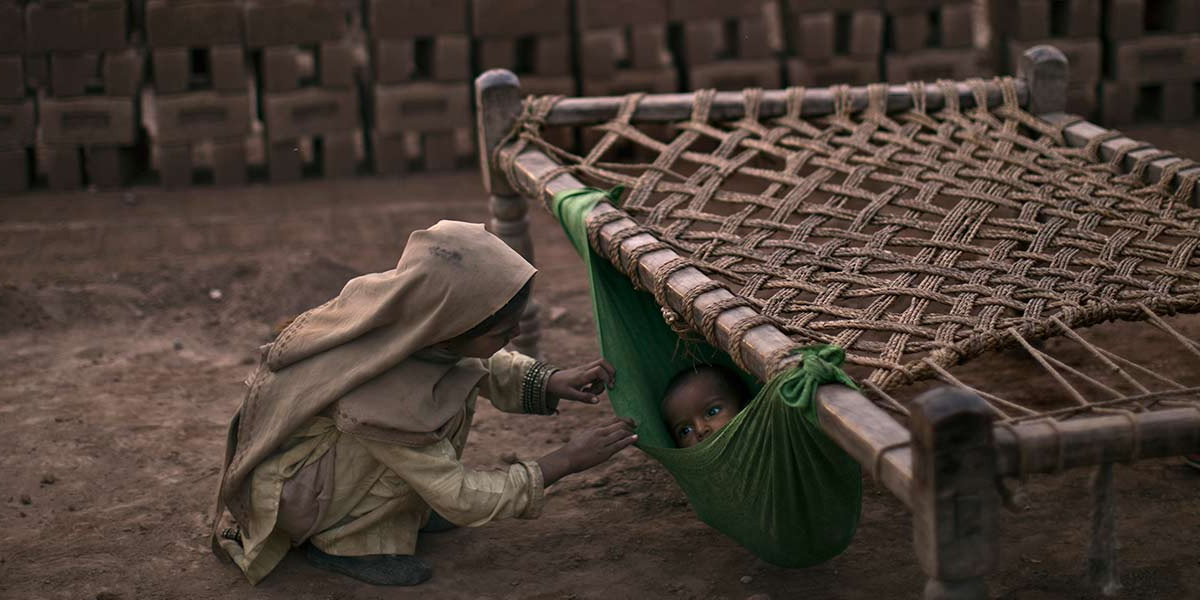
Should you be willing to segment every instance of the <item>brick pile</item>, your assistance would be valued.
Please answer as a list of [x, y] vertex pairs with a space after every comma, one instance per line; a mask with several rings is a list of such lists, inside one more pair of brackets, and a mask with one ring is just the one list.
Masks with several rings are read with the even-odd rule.
[[1105, 0], [1103, 33], [1106, 43], [1107, 60], [1104, 80], [1101, 85], [1102, 120], [1106, 125], [1117, 126], [1137, 121], [1179, 121], [1200, 117], [1198, 97], [1200, 93], [1200, 3], [1195, 0]]
[[522, 92], [535, 95], [552, 94], [573, 95], [576, 90], [570, 29], [570, 3], [566, 0], [472, 0], [472, 25], [477, 47], [476, 53], [479, 71], [497, 68], [508, 69], [520, 77]]
[[33, 166], [32, 160], [36, 129], [35, 102], [26, 78], [24, 52], [25, 48], [24, 23], [21, 5], [15, 0], [0, 0], [0, 193], [12, 193], [26, 190], [31, 182]]
[[367, 21], [371, 39], [372, 72], [370, 133], [375, 172], [389, 174], [402, 173], [412, 169], [445, 170], [469, 163], [473, 152], [471, 98], [471, 43], [469, 23], [470, 0], [369, 0]]
[[781, 20], [786, 40], [788, 81], [790, 85], [823, 86], [842, 84], [866, 85], [880, 80], [879, 66], [883, 47], [885, 18], [879, 0], [783, 0]]
[[975, 8], [971, 0], [882, 0], [886, 17], [884, 78], [889, 82], [900, 83], [908, 81], [934, 81], [940, 79], [964, 79], [981, 75], [981, 52], [975, 48]]
[[[123, 185], [131, 174], [138, 137], [138, 97], [144, 76], [144, 56], [127, 27], [130, 21], [129, 6], [124, 0], [42, 0], [24, 5], [24, 26], [25, 56], [22, 66], [25, 88], [37, 94], [38, 115], [37, 162], [50, 187], [56, 189], [74, 189], [87, 185], [105, 188]], [[7, 62], [11, 71], [16, 61], [9, 54]]]
[[1054, 45], [1065, 53], [1070, 65], [1067, 111], [1090, 118], [1094, 117], [1098, 105], [1097, 94], [1102, 73], [1103, 51], [1100, 38], [1101, 0], [1019, 0], [1004, 2], [993, 0], [990, 6], [993, 58], [1002, 71], [1009, 73], [1016, 73], [1020, 57], [1027, 48], [1042, 44]]
[[751, 87], [770, 89], [781, 87], [781, 69], [770, 31], [776, 8], [772, 2], [738, 2], [718, 0], [670, 0], [669, 16], [677, 33], [677, 56], [687, 89], [714, 88], [724, 90], [739, 90]]
[[255, 105], [256, 87], [243, 44], [242, 20], [244, 7], [242, 0], [148, 0], [145, 6], [146, 43], [150, 54], [152, 83], [144, 96], [144, 122], [150, 142], [152, 159], [162, 183], [168, 187], [181, 187], [209, 179], [217, 185], [234, 185], [246, 182], [248, 175], [247, 146], [258, 116]]
[[[1071, 62], [1068, 110], [1112, 125], [1200, 118], [1200, 0], [989, 0], [990, 51], [976, 47], [978, 0], [307, 0], [0, 0], [0, 193], [21, 191], [40, 184], [59, 189], [120, 186], [148, 163], [169, 188], [210, 181], [225, 186], [263, 177], [282, 182], [309, 176], [344, 176], [370, 170], [383, 173], [459, 168], [473, 164], [472, 78], [488, 68], [506, 68], [520, 76], [523, 93], [600, 96], [715, 88], [723, 90], [966, 78], [984, 75], [984, 57], [1000, 71], [1013, 73], [1023, 50], [1045, 42], [1061, 48]], [[595, 139], [596, 132], [562, 127], [545, 133], [561, 147]], [[672, 132], [665, 126], [650, 133], [665, 140]]]
[[667, 0], [577, 0], [575, 18], [580, 41], [580, 66], [582, 93], [587, 96], [621, 95], [634, 92], [659, 93], [675, 92], [678, 88], [678, 79], [668, 43], [669, 23]]
[[267, 171], [270, 181], [293, 181], [305, 176], [342, 177], [358, 173], [365, 158], [360, 105], [363, 53], [351, 27], [354, 17], [340, 0], [245, 0], [244, 21], [244, 42], [257, 66], [260, 109], [264, 124]]
[[[472, 30], [476, 45], [475, 52], [476, 64], [479, 72], [497, 68], [507, 69], [519, 76], [523, 93], [533, 95], [575, 95], [577, 91], [570, 16], [571, 3], [567, 0], [472, 0]], [[562, 147], [571, 147], [574, 134], [568, 127], [545, 131], [546, 138]]]

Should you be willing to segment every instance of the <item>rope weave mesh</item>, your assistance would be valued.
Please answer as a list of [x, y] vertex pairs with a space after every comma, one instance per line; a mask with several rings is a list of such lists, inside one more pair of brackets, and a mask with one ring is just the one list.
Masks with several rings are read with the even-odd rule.
[[[760, 91], [745, 91], [745, 119], [719, 123], [708, 119], [714, 92], [696, 92], [691, 119], [674, 123], [670, 136], [651, 136], [631, 120], [640, 95], [630, 95], [616, 118], [590, 129], [598, 140], [581, 155], [550, 144], [543, 136], [543, 124], [557, 97], [530, 98], [513, 136], [519, 148], [536, 147], [563, 164], [529, 189], [507, 169], [514, 188], [531, 197], [541, 197], [547, 181], [565, 171], [595, 186], [625, 185], [629, 190], [620, 208], [641, 226], [622, 234], [651, 233], [661, 242], [646, 251], [669, 246], [687, 260], [669, 267], [696, 266], [801, 344], [830, 342], [846, 349], [848, 363], [866, 368], [865, 386], [881, 395], [922, 378], [953, 379], [945, 369], [1000, 347], [1024, 347], [1063, 385], [1070, 366], [1039, 355], [1036, 341], [1055, 335], [1077, 339], [1073, 329], [1114, 319], [1137, 320], [1200, 310], [1200, 211], [1189, 206], [1195, 177], [1170, 184], [1191, 161], [1172, 164], [1158, 181], [1145, 182], [1147, 168], [1161, 153], [1141, 155], [1127, 174], [1120, 167], [1139, 146], [1126, 146], [1108, 161], [1100, 158], [1100, 145], [1111, 134], [1077, 149], [1065, 144], [1062, 127], [1049, 124], [1020, 109], [1012, 80], [998, 79], [1004, 102], [988, 108], [983, 80], [971, 80], [976, 107], [961, 107], [951, 82], [939, 82], [947, 102], [938, 112], [927, 111], [924, 84], [910, 84], [915, 108], [901, 113], [886, 113], [886, 85], [870, 86], [868, 108], [852, 113], [848, 87], [834, 88], [835, 111], [820, 118], [801, 118], [804, 88], [789, 89], [787, 115], [759, 120]], [[1134, 393], [1082, 401], [1085, 408], [1100, 410], [1188, 405], [1200, 408], [1195, 389], [1173, 382], [1161, 393], [1141, 387]], [[991, 397], [999, 417], [1020, 420], [1047, 416]], [[1088, 348], [1124, 377], [1137, 370], [1102, 348]], [[636, 282], [636, 260], [613, 262]], [[1069, 406], [1050, 416], [1064, 417], [1080, 412]], [[618, 160], [632, 148], [636, 160]]]

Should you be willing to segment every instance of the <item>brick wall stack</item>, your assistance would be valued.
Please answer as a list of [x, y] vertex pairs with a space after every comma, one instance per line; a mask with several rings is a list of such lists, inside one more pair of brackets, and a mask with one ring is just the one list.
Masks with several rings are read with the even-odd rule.
[[396, 174], [418, 167], [428, 170], [443, 170], [469, 163], [473, 151], [471, 102], [471, 43], [469, 23], [470, 0], [369, 0], [367, 20], [371, 38], [372, 73], [370, 134], [375, 172]]
[[[575, 21], [579, 44], [579, 68], [582, 94], [586, 96], [613, 96], [639, 92], [652, 93], [672, 93], [679, 90], [679, 77], [673, 59], [669, 42], [670, 29], [668, 0], [576, 0]], [[639, 159], [652, 159], [643, 148], [621, 140], [611, 148], [610, 159], [633, 156]], [[665, 124], [644, 124], [642, 132], [660, 140], [670, 140], [671, 128]], [[593, 147], [603, 136], [603, 131], [585, 127], [581, 131], [584, 147]]]
[[981, 75], [981, 54], [975, 47], [975, 8], [970, 0], [883, 0], [882, 4], [886, 15], [884, 79], [893, 83], [912, 81], [934, 81], [940, 79], [963, 79]]
[[245, 0], [244, 21], [244, 40], [257, 66], [260, 106], [265, 131], [267, 172], [270, 181], [292, 181], [309, 174], [327, 177], [343, 177], [357, 173], [365, 156], [362, 139], [360, 99], [361, 85], [360, 52], [348, 24], [353, 19], [342, 0]]
[[621, 95], [634, 92], [659, 93], [675, 92], [678, 88], [678, 77], [674, 67], [668, 42], [669, 24], [667, 0], [577, 0], [575, 16], [579, 34], [580, 74], [583, 96]]
[[780, 64], [773, 44], [769, 25], [776, 9], [774, 3], [753, 1], [747, 2], [733, 2], [721, 0], [670, 0], [670, 18], [677, 31], [677, 57], [688, 89], [713, 88], [727, 90], [739, 90], [751, 87], [770, 89], [781, 87]]
[[1100, 38], [1101, 0], [1016, 0], [1003, 2], [992, 0], [990, 6], [993, 58], [1001, 71], [1016, 74], [1021, 54], [1028, 48], [1042, 44], [1050, 44], [1062, 50], [1067, 57], [1070, 65], [1067, 111], [1087, 117], [1093, 116], [1098, 105], [1097, 94], [1102, 73], [1103, 51]]
[[523, 92], [529, 94], [575, 94], [575, 86], [568, 0], [473, 0], [472, 25], [477, 46], [476, 53], [479, 72], [497, 68], [509, 69], [520, 77]]
[[247, 181], [247, 143], [258, 114], [253, 103], [255, 87], [242, 41], [243, 4], [241, 0], [147, 0], [144, 16], [147, 46], [150, 54], [152, 84], [145, 97], [145, 125], [150, 138], [152, 160], [164, 185], [168, 187], [189, 186], [198, 179], [209, 178], [218, 185], [235, 185]]
[[1177, 121], [1197, 118], [1200, 92], [1200, 2], [1193, 0], [1105, 0], [1104, 34], [1107, 54], [1105, 78], [1101, 86], [1102, 122], [1113, 127], [1137, 121]]
[[823, 86], [842, 84], [866, 85], [880, 80], [879, 66], [883, 45], [885, 20], [879, 0], [783, 0], [782, 21], [787, 42], [787, 63], [788, 81], [790, 85]]
[[22, 7], [17, 0], [0, 0], [0, 194], [24, 191], [29, 187], [32, 175], [32, 152], [35, 142], [35, 103], [26, 82], [24, 59], [23, 54], [25, 47]]
[[36, 90], [38, 97], [38, 162], [51, 188], [72, 189], [87, 185], [107, 188], [124, 184], [132, 170], [133, 152], [139, 136], [137, 98], [143, 80], [144, 56], [140, 48], [132, 44], [127, 26], [130, 13], [126, 0], [43, 0], [24, 5], [26, 57], [24, 64], [26, 85]]
[[[574, 75], [575, 70], [570, 18], [570, 0], [472, 0], [472, 29], [475, 40], [475, 63], [479, 73], [494, 68], [508, 69], [520, 77], [522, 93], [536, 95], [575, 95], [577, 91]], [[563, 147], [572, 147], [573, 132], [569, 129], [545, 130], [547, 139]]]
[[[271, 181], [295, 180], [306, 175], [343, 176], [360, 172], [368, 159], [380, 174], [472, 166], [474, 147], [471, 81], [485, 69], [506, 68], [520, 76], [524, 94], [617, 95], [633, 92], [662, 93], [688, 89], [805, 86], [968, 78], [986, 74], [985, 57], [998, 71], [1014, 73], [1023, 50], [1046, 42], [1062, 49], [1072, 64], [1067, 109], [1110, 125], [1200, 118], [1200, 0], [542, 0], [0, 0], [0, 194], [45, 184], [57, 189], [121, 186], [148, 155], [162, 182], [171, 188], [206, 181], [233, 185], [258, 176], [263, 164]], [[575, 139], [592, 140], [594, 132], [561, 128], [544, 133], [557, 145], [571, 147]], [[976, 46], [978, 6], [986, 3], [991, 45], [987, 52]], [[652, 137], [667, 139], [672, 130], [649, 128]]]

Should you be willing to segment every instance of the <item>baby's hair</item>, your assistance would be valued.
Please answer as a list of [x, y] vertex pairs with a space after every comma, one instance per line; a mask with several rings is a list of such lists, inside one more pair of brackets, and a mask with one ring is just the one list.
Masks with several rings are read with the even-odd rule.
[[662, 398], [663, 403], [684, 383], [694, 377], [706, 373], [716, 375], [723, 385], [739, 399], [739, 407], [743, 407], [750, 397], [750, 388], [736, 371], [722, 365], [706, 363], [700, 363], [684, 369], [674, 375], [668, 383]]
[[531, 277], [518, 292], [502, 307], [490, 316], [461, 335], [460, 338], [471, 338], [478, 337], [488, 332], [498, 323], [523, 309], [531, 294], [533, 281]]

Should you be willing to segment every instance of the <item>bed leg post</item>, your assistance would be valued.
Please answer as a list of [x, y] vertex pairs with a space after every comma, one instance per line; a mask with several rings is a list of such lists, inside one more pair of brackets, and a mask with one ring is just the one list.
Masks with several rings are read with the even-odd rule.
[[[519, 80], [508, 70], [494, 69], [481, 74], [475, 81], [475, 88], [477, 144], [484, 187], [489, 192], [489, 209], [492, 217], [489, 224], [490, 231], [520, 253], [530, 264], [535, 264], [532, 239], [529, 232], [528, 201], [512, 188], [498, 165], [493, 163], [493, 152], [509, 133], [520, 115], [522, 101]], [[540, 334], [539, 304], [531, 299], [521, 319], [521, 335], [514, 340], [514, 346], [523, 353], [537, 357]]]
[[1037, 116], [1055, 113], [1066, 112], [1067, 87], [1069, 79], [1069, 66], [1065, 55], [1055, 47], [1047, 45], [1039, 45], [1026, 50], [1019, 61], [1018, 70], [1018, 77], [1027, 81], [1029, 89], [1029, 99], [1028, 112]]
[[1092, 519], [1092, 529], [1087, 556], [1087, 577], [1089, 584], [1107, 598], [1115, 597], [1121, 588], [1117, 564], [1117, 546], [1115, 532], [1113, 478], [1113, 463], [1104, 463], [1097, 466], [1092, 476], [1092, 488], [1094, 504]]
[[[494, 234], [520, 253], [530, 264], [535, 264], [532, 239], [529, 231], [528, 202], [523, 196], [517, 195], [504, 196], [492, 194], [489, 203], [492, 217], [488, 227]], [[512, 341], [517, 350], [529, 356], [538, 356], [540, 336], [540, 304], [531, 297], [520, 319], [521, 334]]]
[[910, 418], [913, 459], [912, 505], [915, 549], [920, 564], [928, 577], [923, 600], [986, 600], [987, 592], [984, 576], [993, 568], [995, 560], [996, 514], [1000, 503], [996, 485], [996, 458], [990, 414], [983, 400], [973, 393], [957, 388], [943, 387], [928, 392], [916, 399]]

